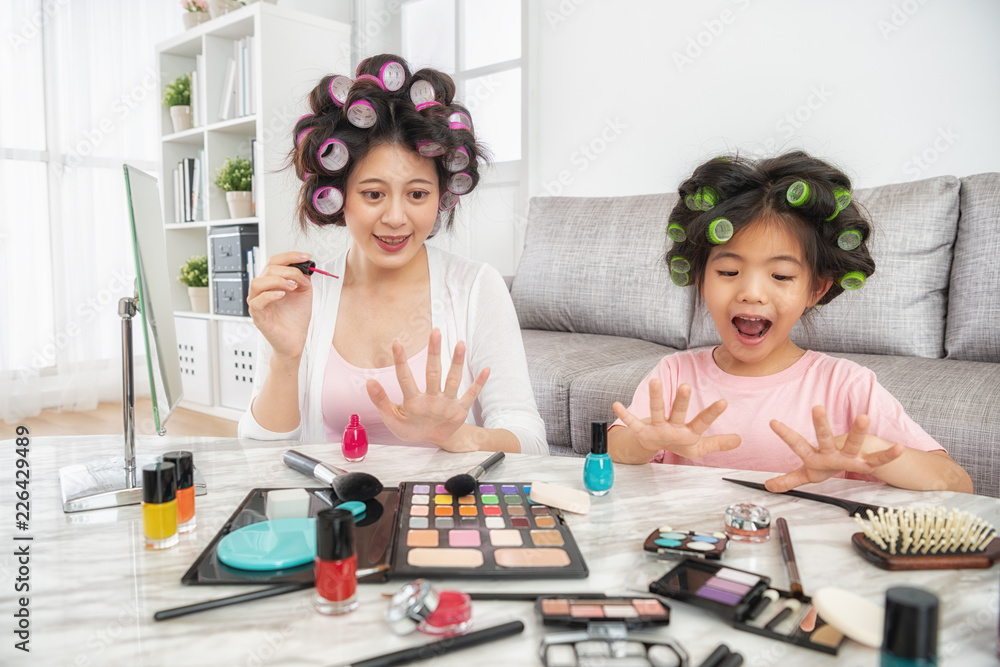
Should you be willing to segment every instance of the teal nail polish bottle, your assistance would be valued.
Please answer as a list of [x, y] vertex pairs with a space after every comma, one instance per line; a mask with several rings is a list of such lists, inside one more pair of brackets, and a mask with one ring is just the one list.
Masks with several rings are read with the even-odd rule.
[[592, 445], [591, 452], [586, 456], [584, 466], [584, 484], [590, 494], [596, 496], [604, 496], [609, 492], [613, 484], [614, 474], [611, 458], [608, 453], [607, 438], [607, 423], [602, 421], [593, 421], [592, 426]]

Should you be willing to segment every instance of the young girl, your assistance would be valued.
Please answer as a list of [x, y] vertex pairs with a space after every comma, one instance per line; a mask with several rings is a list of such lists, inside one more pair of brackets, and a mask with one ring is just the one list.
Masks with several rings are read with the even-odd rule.
[[[302, 226], [346, 226], [351, 238], [348, 252], [317, 267], [340, 278], [309, 273], [293, 265], [311, 260], [307, 253], [285, 252], [272, 256], [262, 275], [251, 282], [248, 298], [250, 313], [264, 340], [258, 360], [252, 403], [239, 424], [239, 437], [273, 440], [339, 441], [352, 414], [358, 414], [372, 444], [430, 443], [448, 451], [495, 450], [547, 454], [544, 426], [534, 402], [517, 319], [504, 281], [495, 269], [424, 244], [439, 227], [450, 227], [459, 198], [477, 186], [483, 149], [476, 141], [468, 110], [454, 102], [455, 85], [449, 76], [428, 68], [412, 74], [403, 58], [384, 54], [361, 62], [354, 80], [341, 76], [325, 76], [310, 94], [311, 111], [294, 127], [291, 161], [302, 183], [298, 214]], [[455, 350], [442, 387], [441, 349]]]
[[906, 415], [901, 405], [876, 380], [873, 372], [851, 361], [801, 349], [789, 338], [793, 326], [810, 307], [829, 302], [845, 290], [858, 289], [875, 270], [866, 243], [871, 229], [858, 206], [850, 202], [850, 181], [842, 172], [799, 151], [770, 159], [717, 158], [704, 163], [679, 189], [681, 200], [672, 212], [667, 233], [674, 242], [667, 256], [674, 284], [696, 286], [723, 342], [719, 347], [681, 352], [665, 357], [638, 386], [629, 409], [616, 402], [613, 407], [618, 417], [609, 434], [609, 449], [615, 461], [629, 463], [662, 462], [784, 472], [766, 483], [768, 490], [781, 492], [843, 473], [863, 479], [877, 478], [901, 488], [973, 491], [970, 476], [919, 426]]

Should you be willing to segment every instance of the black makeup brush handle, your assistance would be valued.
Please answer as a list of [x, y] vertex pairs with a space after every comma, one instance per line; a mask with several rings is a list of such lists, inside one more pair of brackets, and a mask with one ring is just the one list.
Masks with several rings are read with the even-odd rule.
[[501, 451], [498, 451], [478, 465], [473, 468], [467, 473], [477, 480], [482, 476], [482, 475], [500, 462], [505, 459], [505, 453]]

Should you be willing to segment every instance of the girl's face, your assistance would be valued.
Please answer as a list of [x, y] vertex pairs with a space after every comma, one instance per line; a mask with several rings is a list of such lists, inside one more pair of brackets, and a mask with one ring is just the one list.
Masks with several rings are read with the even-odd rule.
[[405, 267], [422, 252], [424, 242], [431, 232], [438, 213], [439, 188], [437, 172], [433, 160], [395, 144], [382, 144], [372, 149], [354, 169], [348, 179], [345, 201], [345, 221], [353, 241], [352, 246], [360, 251], [360, 259], [370, 268], [389, 270]]
[[790, 367], [803, 353], [790, 339], [790, 332], [805, 310], [816, 303], [830, 287], [830, 279], [819, 280], [815, 289], [812, 267], [808, 267], [799, 242], [782, 221], [761, 219], [744, 228], [729, 241], [712, 249], [707, 262], [701, 292], [723, 344], [715, 350], [714, 358], [718, 366], [727, 373], [744, 376], [761, 376], [773, 374]]

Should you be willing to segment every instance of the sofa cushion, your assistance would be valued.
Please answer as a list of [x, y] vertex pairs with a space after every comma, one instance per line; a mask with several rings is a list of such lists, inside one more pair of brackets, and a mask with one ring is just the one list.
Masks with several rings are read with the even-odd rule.
[[1000, 173], [987, 173], [961, 179], [961, 211], [952, 267], [945, 344], [947, 357], [960, 360], [1000, 362], [1000, 258]]
[[609, 425], [617, 418], [611, 406], [616, 400], [628, 407], [641, 380], [653, 369], [666, 353], [661, 353], [642, 357], [587, 372], [574, 379], [569, 390], [569, 408], [571, 428], [571, 439], [573, 450], [583, 455], [590, 451], [591, 443], [590, 425], [592, 421], [607, 421]]
[[510, 291], [522, 328], [555, 331], [580, 332], [637, 338], [678, 348], [686, 348], [693, 303], [693, 293], [672, 285], [664, 258], [668, 243], [665, 233], [669, 213], [678, 199], [676, 194], [592, 198], [548, 197], [531, 199], [524, 249]]
[[629, 338], [524, 329], [522, 335], [529, 371], [530, 379], [540, 414], [545, 424], [549, 446], [566, 447], [571, 446], [569, 396], [570, 387], [575, 378], [589, 371], [640, 357], [663, 356], [676, 350], [645, 341]]
[[[798, 323], [792, 333], [793, 340], [802, 347], [829, 352], [902, 355], [935, 358], [944, 357], [945, 323], [952, 253], [958, 222], [960, 184], [956, 178], [948, 176], [854, 191], [854, 200], [867, 210], [874, 227], [868, 244], [876, 264], [876, 272], [859, 291], [842, 294], [828, 304], [815, 309], [808, 318], [808, 326]], [[690, 347], [718, 344], [719, 336], [703, 304], [699, 303], [692, 321]]]
[[976, 493], [996, 497], [1000, 494], [1000, 457], [996, 456], [996, 435], [1000, 430], [1000, 379], [1000, 365], [978, 362], [932, 360], [909, 357], [852, 354], [837, 354], [874, 370], [879, 382], [900, 401], [909, 416], [940, 444], [972, 477]]

